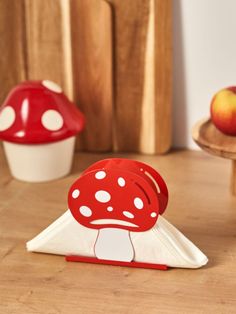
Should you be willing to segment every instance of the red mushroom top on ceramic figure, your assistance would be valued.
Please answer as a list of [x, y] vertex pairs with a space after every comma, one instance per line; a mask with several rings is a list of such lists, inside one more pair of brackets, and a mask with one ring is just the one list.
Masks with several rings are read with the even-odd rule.
[[10, 93], [3, 104], [0, 109], [0, 139], [10, 142], [22, 144], [35, 144], [55, 142], [68, 138], [75, 135], [83, 129], [84, 125], [84, 116], [78, 109], [66, 96], [58, 85], [48, 80], [41, 81], [26, 81], [16, 86]]

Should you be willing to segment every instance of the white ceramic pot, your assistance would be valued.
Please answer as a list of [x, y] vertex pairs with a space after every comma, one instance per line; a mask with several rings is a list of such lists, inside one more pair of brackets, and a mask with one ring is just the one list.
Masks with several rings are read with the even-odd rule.
[[24, 181], [33, 182], [40, 182], [53, 180], [67, 175], [70, 172], [73, 158], [74, 147], [75, 141], [75, 136], [59, 141], [51, 143], [43, 144], [20, 144], [8, 142], [3, 142], [4, 147], [7, 158], [12, 175], [17, 179]]

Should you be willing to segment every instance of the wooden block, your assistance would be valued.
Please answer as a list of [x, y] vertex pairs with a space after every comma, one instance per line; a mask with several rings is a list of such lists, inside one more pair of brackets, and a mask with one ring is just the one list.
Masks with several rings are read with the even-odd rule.
[[72, 87], [72, 81], [70, 47], [70, 35], [69, 12], [69, 1], [51, 0], [25, 0], [26, 31], [27, 45], [28, 79], [49, 79], [57, 83], [62, 86], [66, 94], [71, 98], [73, 94]]
[[141, 107], [143, 96], [144, 72], [145, 47], [147, 32], [149, 8], [147, 1], [139, 0], [123, 1], [115, 0], [111, 0], [114, 11], [114, 40], [115, 90], [115, 110], [114, 114], [115, 120], [115, 136], [114, 143], [116, 151], [139, 151], [140, 141], [140, 129], [142, 118], [142, 107]]
[[74, 86], [74, 98], [77, 103], [86, 116], [86, 129], [81, 136], [82, 140], [79, 144], [80, 148], [91, 151], [108, 151], [112, 150], [112, 120], [113, 98], [112, 63], [112, 22], [111, 9], [108, 3], [102, 0], [92, 0], [88, 1], [80, 0], [71, 0], [71, 20], [72, 42], [72, 55]]
[[1, 53], [0, 60], [0, 80], [1, 84], [0, 93], [0, 105], [2, 104], [5, 98], [10, 90], [13, 86], [26, 78], [27, 67], [26, 56], [25, 44], [24, 21], [24, 8], [22, 0], [14, 0], [10, 1], [2, 0], [0, 2], [0, 49]]
[[114, 28], [115, 34], [114, 38], [115, 50], [115, 124], [116, 128], [114, 141], [116, 150], [121, 151], [134, 151], [148, 153], [164, 153], [169, 149], [171, 142], [171, 1], [151, 0], [134, 0], [128, 1], [110, 0], [114, 9]]
[[154, 112], [155, 118], [155, 130], [154, 134], [155, 140], [155, 144], [153, 152], [164, 153], [168, 151], [171, 145], [172, 125], [172, 0], [155, 0], [155, 76], [155, 108]]

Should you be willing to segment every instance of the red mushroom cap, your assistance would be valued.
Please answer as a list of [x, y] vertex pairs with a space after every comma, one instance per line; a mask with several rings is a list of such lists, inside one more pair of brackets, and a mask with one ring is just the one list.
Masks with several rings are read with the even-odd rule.
[[46, 143], [58, 141], [74, 136], [84, 128], [84, 116], [79, 110], [66, 96], [58, 85], [48, 80], [42, 81], [27, 81], [18, 85], [11, 91], [0, 109], [0, 139], [7, 141], [16, 143], [33, 144]]
[[112, 158], [108, 159], [104, 159], [93, 164], [84, 171], [83, 174], [93, 170], [100, 169], [126, 169], [127, 171], [131, 171], [144, 178], [151, 185], [158, 195], [159, 203], [159, 214], [163, 214], [167, 206], [168, 202], [168, 190], [165, 182], [159, 173], [154, 169], [148, 165], [142, 162], [121, 158]]
[[[80, 223], [86, 227], [95, 229], [110, 228], [119, 228], [137, 232], [148, 230], [153, 227], [157, 220], [159, 212], [159, 195], [156, 190], [156, 187], [151, 184], [151, 180], [145, 175], [137, 174], [135, 171], [112, 167], [112, 161], [116, 163], [118, 159], [114, 160], [107, 160], [96, 163], [86, 170], [82, 175], [71, 187], [68, 196], [68, 204], [74, 218]], [[107, 164], [107, 168], [98, 168], [95, 166], [99, 163]], [[96, 169], [91, 170], [94, 166]]]

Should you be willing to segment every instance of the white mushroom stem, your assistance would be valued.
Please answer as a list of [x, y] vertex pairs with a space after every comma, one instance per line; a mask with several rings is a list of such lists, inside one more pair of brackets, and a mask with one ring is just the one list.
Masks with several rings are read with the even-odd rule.
[[121, 229], [115, 228], [105, 228], [99, 230], [98, 236], [95, 245], [95, 254], [98, 259], [112, 260], [128, 262], [132, 261], [134, 257], [134, 251], [133, 247], [128, 230]]

